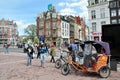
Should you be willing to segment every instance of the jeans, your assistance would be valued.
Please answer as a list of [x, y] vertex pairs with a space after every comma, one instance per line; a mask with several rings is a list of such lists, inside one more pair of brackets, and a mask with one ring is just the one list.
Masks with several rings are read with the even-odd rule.
[[8, 48], [5, 48], [5, 53], [8, 53]]
[[55, 61], [54, 56], [51, 56], [51, 58], [50, 62], [54, 61], [52, 62], [55, 63]]
[[44, 66], [45, 60], [45, 53], [41, 53], [43, 54], [40, 54], [41, 64], [42, 65]]
[[31, 65], [32, 61], [32, 54], [27, 53], [27, 66]]

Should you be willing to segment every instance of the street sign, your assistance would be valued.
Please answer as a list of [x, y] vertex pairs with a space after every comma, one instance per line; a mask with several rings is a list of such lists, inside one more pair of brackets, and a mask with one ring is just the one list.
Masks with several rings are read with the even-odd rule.
[[37, 37], [41, 40], [44, 40], [45, 38], [45, 36], [44, 35], [40, 35]]

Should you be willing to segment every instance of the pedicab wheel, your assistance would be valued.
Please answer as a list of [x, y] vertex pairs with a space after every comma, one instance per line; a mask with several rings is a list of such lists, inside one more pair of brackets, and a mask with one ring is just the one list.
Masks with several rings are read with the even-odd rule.
[[55, 63], [55, 68], [59, 69], [62, 65], [62, 63], [60, 59], [57, 59]]
[[69, 64], [64, 64], [61, 69], [61, 73], [64, 75], [68, 75], [68, 74], [70, 71]]
[[99, 69], [99, 74], [101, 78], [105, 78], [109, 77], [109, 76], [111, 72], [109, 67], [108, 66], [104, 66]]

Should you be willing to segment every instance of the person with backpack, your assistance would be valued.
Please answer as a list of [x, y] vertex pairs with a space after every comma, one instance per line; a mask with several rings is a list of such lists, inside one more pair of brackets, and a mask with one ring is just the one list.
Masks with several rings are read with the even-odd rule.
[[48, 49], [46, 48], [44, 43], [41, 43], [41, 48], [39, 49], [40, 53], [39, 57], [40, 56], [41, 63], [41, 67], [45, 68], [45, 61], [46, 53], [48, 53]]
[[78, 50], [77, 43], [76, 45], [73, 41], [68, 48], [71, 53], [72, 59], [75, 63], [76, 60], [76, 54]]

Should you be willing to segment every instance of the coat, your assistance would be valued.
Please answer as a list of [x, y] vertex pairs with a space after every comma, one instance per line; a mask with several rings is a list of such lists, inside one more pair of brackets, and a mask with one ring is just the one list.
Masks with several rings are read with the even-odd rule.
[[50, 55], [52, 56], [56, 56], [56, 52], [54, 48], [51, 48]]

